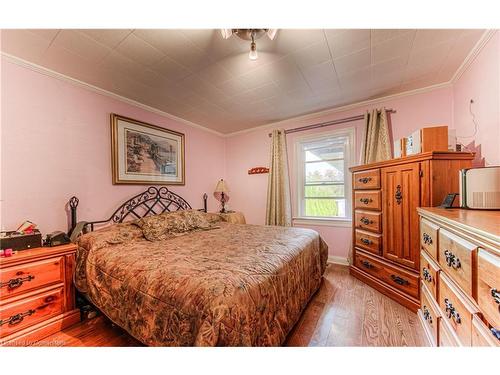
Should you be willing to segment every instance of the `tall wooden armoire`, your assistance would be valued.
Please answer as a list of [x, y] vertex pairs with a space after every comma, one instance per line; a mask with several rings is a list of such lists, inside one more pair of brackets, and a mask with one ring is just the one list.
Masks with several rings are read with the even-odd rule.
[[459, 169], [470, 168], [474, 154], [464, 152], [427, 152], [419, 154], [350, 168], [353, 181], [353, 260], [350, 269], [351, 274], [388, 296], [414, 311], [418, 309], [420, 304], [419, 263], [420, 246], [419, 235], [419, 220], [416, 207], [439, 206], [448, 193], [458, 193], [459, 185]]

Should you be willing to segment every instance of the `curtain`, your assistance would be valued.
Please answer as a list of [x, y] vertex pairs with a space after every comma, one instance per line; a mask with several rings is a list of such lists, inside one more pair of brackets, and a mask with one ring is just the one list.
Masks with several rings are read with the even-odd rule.
[[291, 213], [291, 204], [287, 153], [286, 138], [284, 130], [274, 129], [272, 133], [270, 152], [270, 169], [268, 179], [267, 206], [266, 209], [266, 225], [291, 226], [292, 222]]
[[[370, 112], [366, 112], [364, 120], [365, 124], [365, 131], [361, 157], [361, 164], [365, 164], [380, 161], [387, 160], [392, 158], [392, 151], [390, 137], [390, 124], [387, 115], [386, 108], [375, 109]], [[348, 260], [351, 265], [353, 264], [353, 244], [351, 240], [349, 251]]]
[[364, 164], [391, 159], [392, 157], [391, 145], [389, 131], [389, 122], [385, 108], [380, 109], [375, 109], [365, 114], [365, 137], [363, 147], [362, 160], [362, 164]]

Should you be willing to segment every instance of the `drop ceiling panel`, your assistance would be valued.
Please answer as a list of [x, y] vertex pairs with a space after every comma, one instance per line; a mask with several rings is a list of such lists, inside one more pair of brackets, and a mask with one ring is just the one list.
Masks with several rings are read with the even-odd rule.
[[450, 79], [484, 33], [484, 30], [345, 29], [279, 30], [273, 42], [265, 36], [257, 40], [258, 61], [251, 61], [248, 57], [250, 43], [233, 37], [224, 41], [218, 29], [181, 30], [161, 29], [157, 30], [137, 29], [33, 30], [2, 30], [2, 51], [104, 89], [223, 133], [229, 133], [320, 110], [445, 82]]

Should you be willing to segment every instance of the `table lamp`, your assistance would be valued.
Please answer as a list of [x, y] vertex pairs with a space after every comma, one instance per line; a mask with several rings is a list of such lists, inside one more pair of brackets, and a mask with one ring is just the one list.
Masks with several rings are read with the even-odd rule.
[[220, 213], [226, 213], [225, 207], [225, 203], [227, 203], [229, 199], [229, 194], [228, 196], [229, 189], [227, 183], [222, 179], [221, 178], [218, 182], [214, 192], [214, 197], [221, 202], [221, 208]]

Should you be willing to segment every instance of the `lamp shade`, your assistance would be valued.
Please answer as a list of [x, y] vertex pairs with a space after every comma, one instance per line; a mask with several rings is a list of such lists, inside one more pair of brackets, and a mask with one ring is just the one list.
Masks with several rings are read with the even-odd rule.
[[229, 192], [229, 189], [227, 183], [222, 179], [220, 180], [219, 180], [217, 184], [214, 192], [217, 193], [223, 193], [225, 194]]

